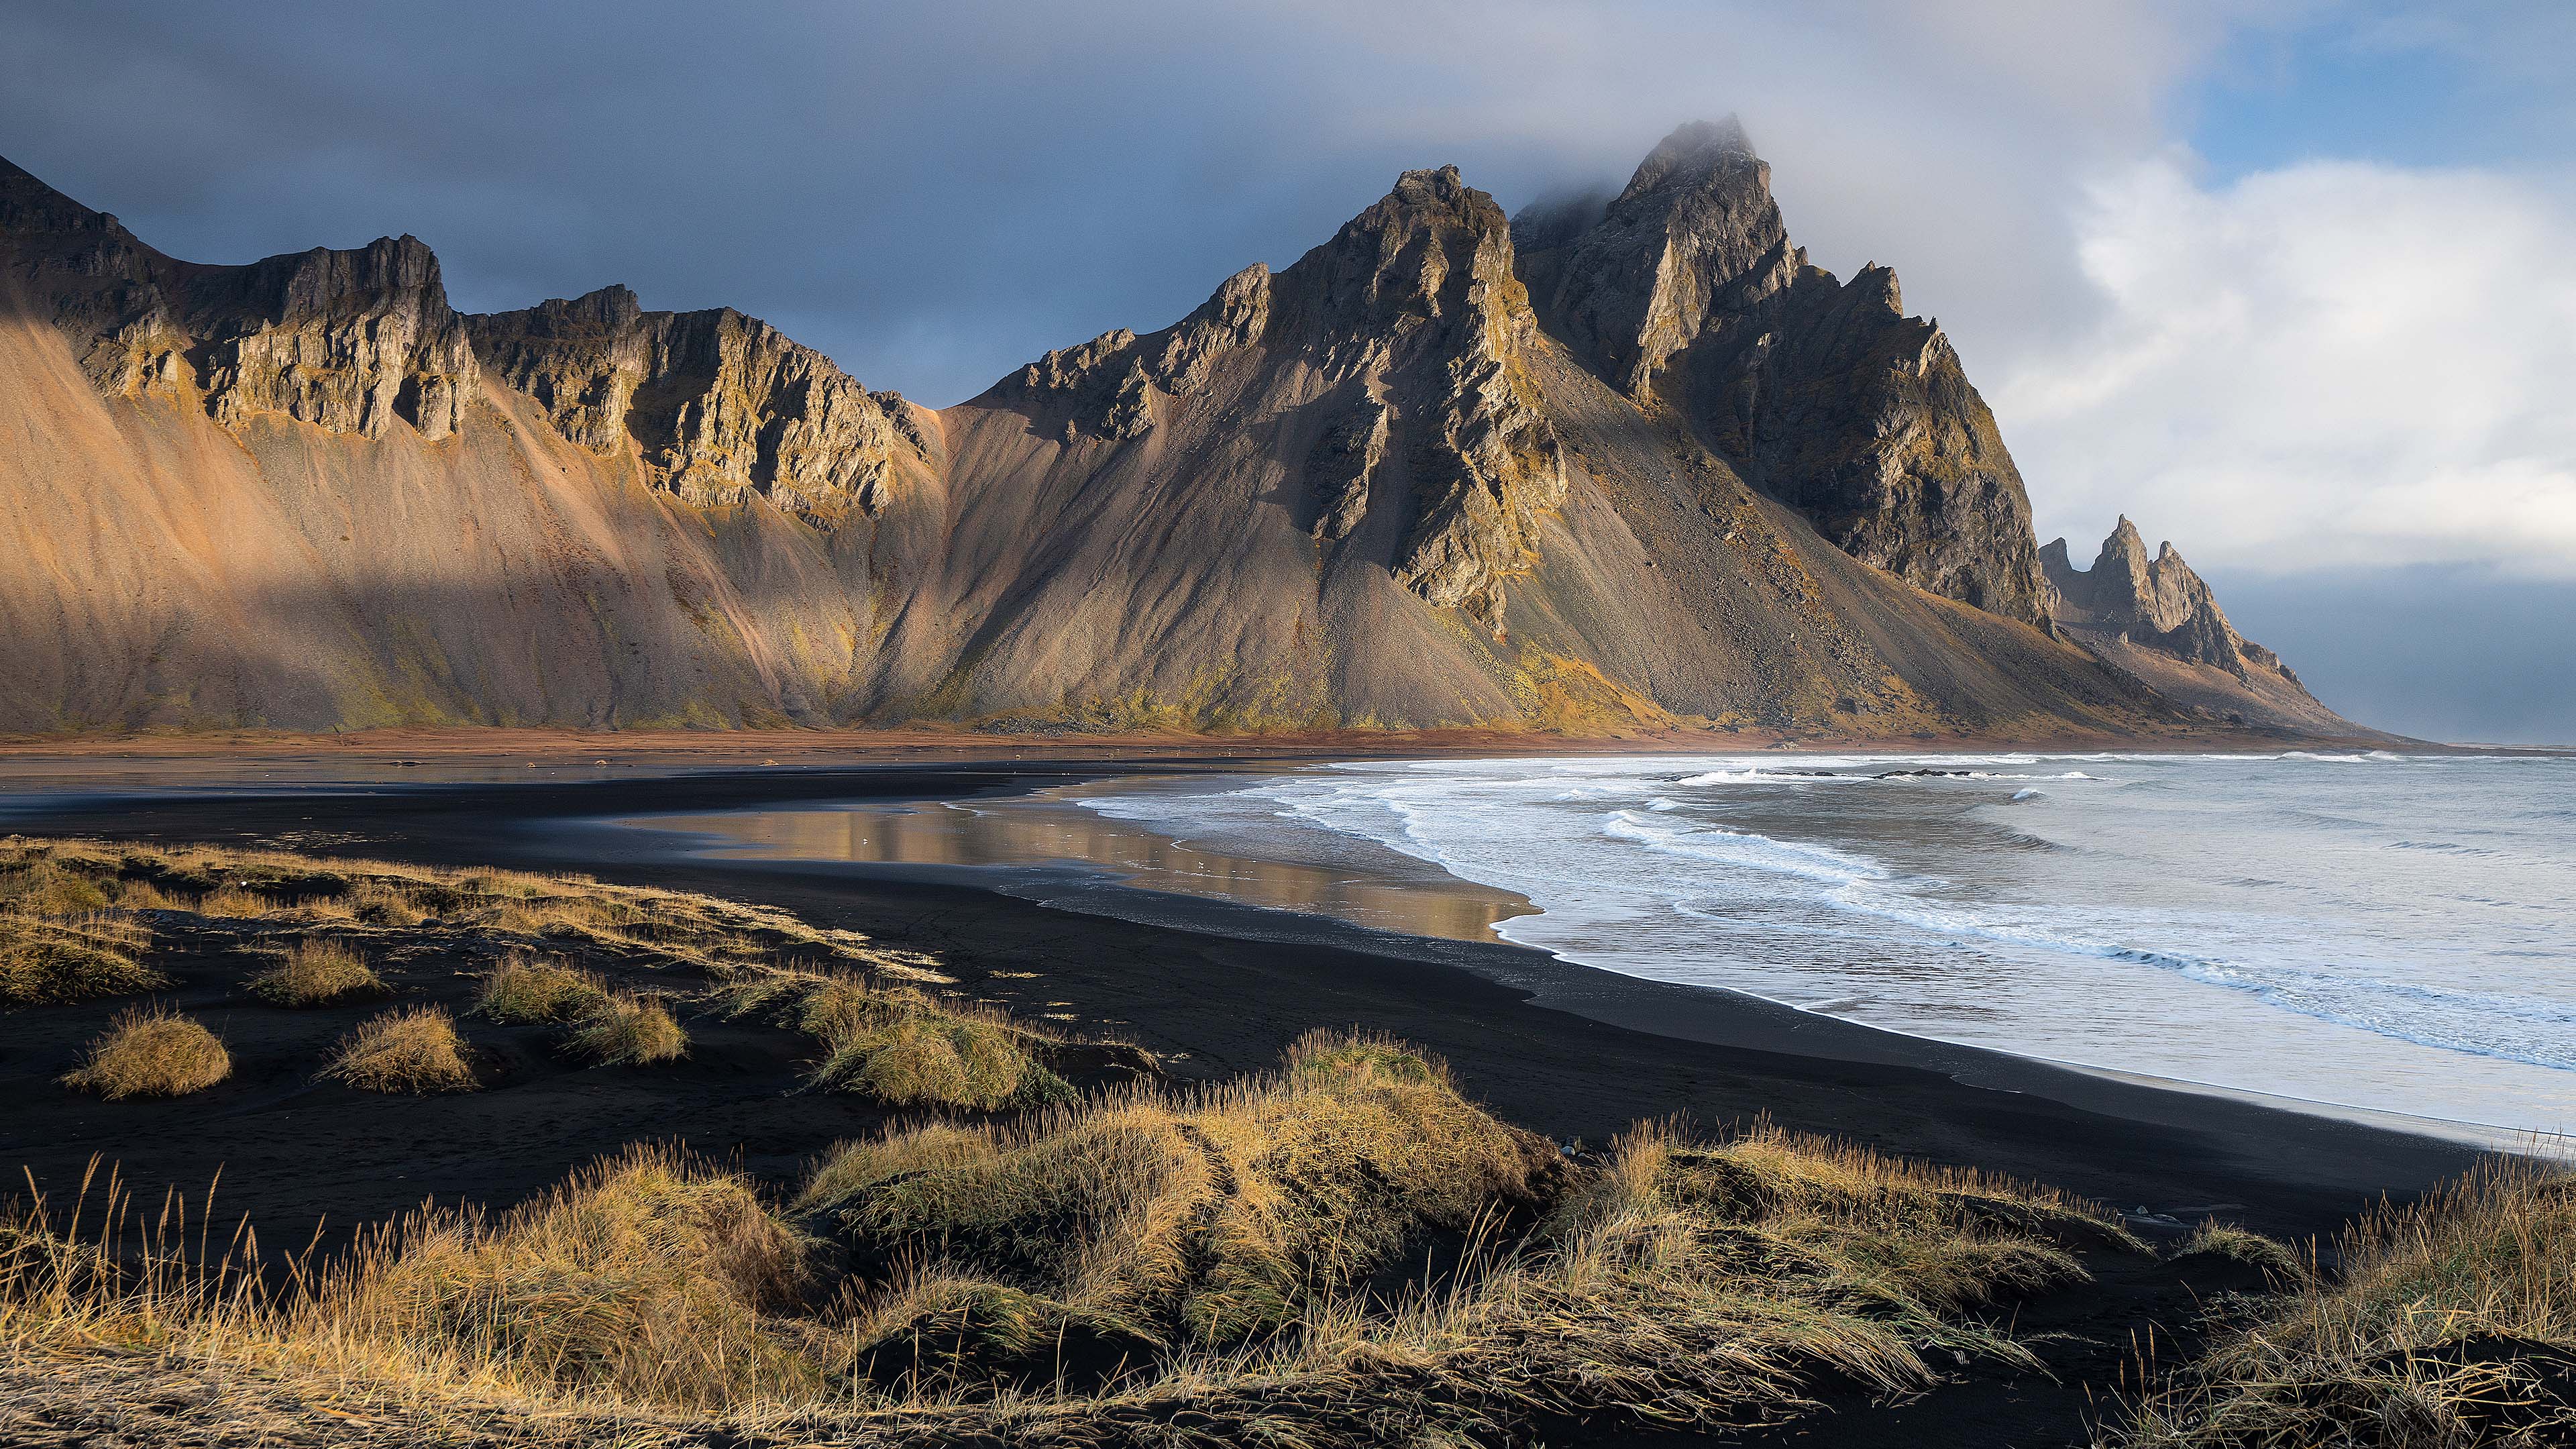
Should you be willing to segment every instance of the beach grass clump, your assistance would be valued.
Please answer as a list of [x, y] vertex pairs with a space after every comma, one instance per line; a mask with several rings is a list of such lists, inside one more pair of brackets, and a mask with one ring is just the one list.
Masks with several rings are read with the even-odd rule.
[[2348, 1446], [2352, 1449], [2529, 1449], [2576, 1442], [2576, 1174], [2526, 1160], [2496, 1159], [2413, 1205], [2383, 1208], [2349, 1230], [2339, 1244], [2340, 1274], [2331, 1280], [2308, 1274], [2268, 1314], [2223, 1341], [2164, 1388], [2134, 1404], [2130, 1422], [2103, 1442], [2119, 1449], [2266, 1449], [2282, 1445]]
[[164, 1006], [129, 1009], [116, 1017], [108, 1032], [91, 1043], [83, 1065], [61, 1078], [67, 1086], [95, 1093], [108, 1101], [179, 1096], [197, 1092], [225, 1080], [231, 1074], [231, 1060], [222, 1042], [205, 1026]]
[[2207, 1255], [2222, 1258], [2253, 1268], [2274, 1285], [2286, 1287], [2305, 1283], [2312, 1275], [2312, 1267], [2296, 1250], [2277, 1240], [2238, 1226], [2213, 1219], [2202, 1222], [2176, 1250], [2176, 1257]]
[[172, 984], [171, 978], [143, 963], [151, 938], [149, 931], [133, 921], [101, 915], [67, 918], [0, 913], [0, 1006], [57, 1005], [164, 989]]
[[144, 879], [119, 879], [115, 885], [115, 909], [127, 912], [152, 911], [193, 911], [193, 902], [185, 898], [173, 896], [152, 881]]
[[322, 1076], [363, 1090], [390, 1094], [421, 1095], [474, 1090], [479, 1085], [449, 1013], [444, 1008], [422, 1006], [386, 1012], [361, 1024], [341, 1040]]
[[[1479, 1214], [1505, 1202], [1531, 1200], [1533, 1178], [1558, 1159], [1551, 1145], [1497, 1121], [1459, 1097], [1436, 1062], [1371, 1041], [1317, 1038], [1299, 1046], [1280, 1078], [1184, 1096], [1132, 1091], [1018, 1127], [927, 1125], [844, 1146], [822, 1166], [798, 1202], [842, 1238], [891, 1261], [937, 1252], [943, 1271], [913, 1285], [918, 1302], [877, 1306], [880, 1337], [955, 1308], [963, 1282], [985, 1280], [1041, 1293], [1056, 1306], [1014, 1310], [1023, 1323], [1046, 1330], [1065, 1314], [1147, 1340], [1229, 1347], [1284, 1326], [1307, 1304], [1354, 1287], [1423, 1233], [1464, 1230]], [[998, 1320], [981, 1331], [1000, 1343], [1010, 1336]]]
[[506, 959], [487, 976], [478, 994], [476, 1010], [488, 1019], [505, 1024], [544, 1024], [571, 1026], [600, 1010], [613, 997], [610, 987], [597, 973], [580, 969], [559, 960], [533, 958], [522, 955]]
[[1798, 1262], [1824, 1262], [1849, 1283], [1885, 1285], [1901, 1298], [1953, 1309], [1986, 1302], [1999, 1292], [2029, 1291], [2081, 1278], [2077, 1254], [2091, 1250], [2147, 1255], [2147, 1246], [2093, 1205], [2044, 1188], [1891, 1158], [1863, 1148], [1756, 1124], [1721, 1146], [1676, 1145], [1667, 1152], [1667, 1190], [1677, 1202], [1711, 1223], [1760, 1223], [1763, 1236]]
[[911, 986], [883, 987], [852, 976], [768, 972], [737, 984], [733, 997], [736, 1014], [784, 1002], [784, 1020], [822, 1044], [826, 1052], [809, 1079], [817, 1088], [855, 1093], [892, 1106], [944, 1106], [986, 1111], [1043, 1106], [1073, 1100], [1072, 1088], [1040, 1059], [1051, 1041], [995, 1012], [935, 999]]
[[765, 1206], [751, 1183], [668, 1148], [638, 1147], [585, 1170], [557, 1189], [492, 1221], [473, 1214], [419, 1214], [397, 1225], [321, 1306], [332, 1331], [361, 1343], [400, 1346], [418, 1369], [463, 1373], [525, 1391], [581, 1390], [635, 1404], [703, 1408], [826, 1390], [815, 1360], [769, 1320], [792, 1303], [814, 1246]]
[[[1204, 1443], [1257, 1433], [1306, 1444], [1489, 1441], [1541, 1415], [1641, 1412], [1671, 1426], [1765, 1423], [1795, 1402], [1799, 1384], [1826, 1370], [1889, 1393], [1928, 1386], [1932, 1350], [2029, 1367], [2028, 1352], [1957, 1308], [2085, 1278], [2073, 1252], [2023, 1222], [2096, 1245], [2118, 1241], [2105, 1214], [2048, 1191], [1917, 1166], [1764, 1130], [1712, 1145], [1663, 1126], [1633, 1130], [1599, 1163], [1578, 1162], [1464, 1101], [1437, 1061], [1384, 1040], [1332, 1036], [1303, 1041], [1277, 1077], [1178, 1094], [1130, 1090], [1012, 1127], [933, 1123], [843, 1147], [823, 1162], [795, 1206], [819, 1232], [897, 1270], [850, 1327], [859, 1371], [907, 1395], [1017, 1394], [1068, 1381], [1095, 1386], [1080, 1432], [1108, 1437], [1180, 1414], [1204, 1418]], [[1436, 1282], [1401, 1269], [1436, 1257], [1454, 1265]], [[1118, 1376], [1150, 1362], [1141, 1384]]]
[[610, 993], [575, 1026], [565, 1043], [569, 1053], [596, 1066], [653, 1064], [680, 1059], [687, 1054], [688, 1036], [662, 1001], [623, 992]]
[[387, 994], [387, 984], [360, 955], [342, 942], [308, 937], [290, 948], [282, 964], [254, 978], [248, 987], [252, 994], [277, 1006], [316, 1007]]
[[2301, 1270], [2269, 1316], [2221, 1345], [2163, 1393], [2145, 1401], [2119, 1444], [2177, 1449], [2299, 1442], [2363, 1445], [2514, 1445], [2568, 1442], [2576, 1433], [2576, 1180], [2562, 1168], [2498, 1159], [2413, 1206], [2382, 1209], [2349, 1231], [2339, 1246], [2340, 1274], [2326, 1278]]
[[69, 916], [104, 910], [110, 906], [113, 878], [105, 876], [77, 857], [67, 859], [49, 855], [26, 855], [0, 864], [0, 907], [38, 916]]

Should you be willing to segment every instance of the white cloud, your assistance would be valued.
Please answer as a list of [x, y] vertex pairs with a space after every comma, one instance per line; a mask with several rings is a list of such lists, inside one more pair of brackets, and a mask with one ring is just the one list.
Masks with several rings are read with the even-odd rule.
[[2576, 576], [2576, 206], [2526, 179], [2468, 170], [2409, 170], [2362, 163], [2315, 163], [2255, 174], [2214, 190], [2195, 182], [2183, 157], [2166, 156], [2091, 187], [2077, 225], [2080, 266], [2107, 310], [2098, 332], [2069, 347], [2018, 357], [1990, 394], [2033, 493], [2044, 533], [2068, 532], [2080, 558], [2122, 510], [2199, 561], [2278, 573], [2334, 566], [2473, 561], [2537, 575]]

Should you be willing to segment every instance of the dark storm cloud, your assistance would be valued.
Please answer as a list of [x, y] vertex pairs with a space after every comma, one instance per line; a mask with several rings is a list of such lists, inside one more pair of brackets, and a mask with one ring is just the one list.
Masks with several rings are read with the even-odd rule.
[[1453, 162], [1510, 205], [1550, 182], [1618, 180], [1665, 129], [1696, 115], [1743, 107], [1777, 157], [1802, 235], [1832, 265], [1905, 252], [1914, 295], [1994, 318], [2047, 313], [2027, 269], [2007, 287], [1958, 257], [2030, 231], [2057, 199], [2052, 169], [2011, 159], [2144, 123], [2158, 74], [2180, 54], [2167, 21], [2108, 17], [2053, 39], [2045, 25], [1997, 26], [1993, 43], [1925, 45], [1901, 5], [1876, 24], [1792, 24], [1751, 3], [1562, 5], [1549, 0], [1010, 3], [724, 5], [172, 3], [77, 5], [1, 0], [0, 152], [179, 255], [222, 262], [411, 230], [437, 249], [458, 305], [489, 310], [626, 281], [653, 307], [740, 306], [832, 354], [863, 380], [944, 405], [1049, 347], [1176, 319], [1247, 262], [1287, 263], [1385, 191], [1402, 168]]
[[438, 250], [458, 305], [491, 310], [624, 280], [652, 306], [740, 305], [835, 355], [865, 381], [951, 402], [1039, 351], [1119, 326], [1169, 322], [1248, 260], [1285, 261], [1377, 196], [1403, 165], [1463, 158], [1339, 133], [1313, 107], [1374, 63], [1321, 44], [1287, 52], [1213, 7], [440, 5], [12, 6], [13, 49], [0, 123], [5, 154], [180, 256], [225, 261], [412, 230]]
[[2208, 580], [2242, 633], [2280, 652], [2320, 699], [2352, 719], [2419, 738], [2458, 742], [2576, 745], [2576, 581], [2517, 578], [2479, 567], [2428, 565], [2273, 577], [2212, 570]]
[[[944, 24], [852, 6], [117, 6], [16, 16], [10, 28], [28, 52], [0, 110], [11, 156], [177, 254], [226, 261], [410, 229], [437, 248], [459, 306], [493, 309], [625, 280], [655, 306], [741, 305], [835, 354], [872, 385], [901, 384], [941, 403], [990, 381], [1027, 344], [1166, 313], [1240, 264], [1300, 199], [1228, 172], [1246, 126], [1275, 126], [1276, 85], [1172, 65], [1180, 36], [1132, 55], [1082, 54], [1079, 35], [1032, 36], [999, 7], [954, 6]], [[1191, 221], [1156, 234], [1103, 223], [1105, 210], [1152, 205]], [[1149, 135], [1146, 93], [1163, 116], [1192, 115], [1195, 135]], [[1099, 87], [1086, 103], [1055, 78], [1079, 69]]]

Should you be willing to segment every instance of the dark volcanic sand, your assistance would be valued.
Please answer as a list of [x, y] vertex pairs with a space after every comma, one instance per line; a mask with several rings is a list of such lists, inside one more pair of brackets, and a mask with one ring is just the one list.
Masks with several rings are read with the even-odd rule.
[[[683, 859], [650, 834], [581, 824], [600, 816], [859, 797], [944, 798], [1100, 777], [1117, 766], [1010, 764], [750, 772], [551, 785], [381, 787], [230, 798], [8, 800], [7, 828], [26, 833], [259, 845], [432, 863], [559, 870], [761, 901], [938, 955], [972, 989], [1027, 1014], [1065, 1012], [1169, 1056], [1175, 1074], [1214, 1077], [1261, 1069], [1308, 1028], [1355, 1025], [1396, 1034], [1449, 1059], [1464, 1089], [1510, 1121], [1599, 1144], [1636, 1119], [1681, 1114], [1708, 1125], [1756, 1116], [1921, 1158], [2024, 1176], [2185, 1222], [2215, 1214], [2290, 1239], [2328, 1235], [2383, 1195], [2408, 1196], [2469, 1165], [2470, 1148], [2213, 1096], [2164, 1091], [1872, 1030], [1716, 991], [1643, 982], [1564, 964], [1522, 948], [1416, 941], [1211, 902], [1158, 897], [1153, 926], [1046, 907], [973, 886], [869, 876], [856, 867]], [[318, 1214], [344, 1226], [439, 1198], [507, 1204], [628, 1141], [678, 1138], [780, 1179], [838, 1138], [869, 1130], [881, 1115], [842, 1097], [794, 1094], [797, 1045], [779, 1033], [692, 1020], [693, 1059], [676, 1069], [578, 1071], [504, 1032], [468, 1031], [509, 1068], [494, 1090], [440, 1099], [382, 1098], [309, 1084], [324, 1048], [366, 1008], [287, 1014], [195, 982], [176, 997], [228, 1036], [240, 1075], [213, 1091], [167, 1103], [106, 1105], [53, 1085], [114, 1004], [13, 1012], [0, 1070], [0, 1165], [67, 1192], [93, 1153], [113, 1159], [150, 1195], [173, 1182], [193, 1195], [222, 1167], [219, 1220], [247, 1211], [271, 1244], [309, 1233]], [[2058, 1378], [1975, 1376], [1903, 1406], [1852, 1404], [1779, 1434], [1779, 1443], [1995, 1445], [2075, 1444], [2152, 1326], [2171, 1361], [2212, 1281], [2162, 1264], [2094, 1262], [2102, 1284], [2014, 1309], [2022, 1328], [2075, 1335], [2040, 1346]], [[464, 981], [406, 983], [463, 1000]], [[2139, 1219], [2145, 1234], [2179, 1237], [2180, 1228]]]

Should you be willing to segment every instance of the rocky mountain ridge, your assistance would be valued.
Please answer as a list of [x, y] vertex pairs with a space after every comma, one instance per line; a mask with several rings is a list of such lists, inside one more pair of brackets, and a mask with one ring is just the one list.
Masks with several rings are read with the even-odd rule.
[[466, 317], [466, 333], [502, 382], [536, 399], [563, 437], [602, 456], [616, 455], [632, 440], [650, 481], [699, 506], [743, 502], [751, 493], [818, 527], [831, 527], [851, 509], [876, 513], [904, 468], [929, 466], [932, 448], [912, 406], [894, 392], [868, 392], [827, 358], [731, 308], [681, 313], [644, 311], [633, 292], [621, 285], [519, 311]]
[[1705, 443], [1750, 482], [1800, 509], [1837, 546], [1920, 587], [2046, 629], [2051, 622], [2024, 487], [1990, 414], [1938, 324], [1906, 316], [1894, 273], [1872, 264], [1844, 285], [1790, 241], [1762, 162], [1737, 122], [1686, 125], [1661, 143], [1614, 199], [1533, 206], [1515, 222], [1525, 276], [1551, 328], [1635, 403], [1686, 417]]
[[[5, 728], [171, 724], [964, 722], [993, 728], [1501, 726], [1595, 733], [1684, 726], [1836, 733], [2191, 731], [2222, 719], [2109, 650], [2060, 640], [2012, 461], [1938, 327], [1905, 316], [1883, 268], [1839, 284], [1787, 241], [1760, 161], [1733, 124], [1677, 131], [1610, 203], [1505, 214], [1451, 168], [1417, 171], [1290, 268], [1247, 267], [1178, 324], [1053, 351], [970, 401], [936, 413], [862, 386], [825, 358], [735, 311], [651, 312], [622, 286], [498, 315], [454, 313], [427, 248], [408, 237], [224, 268], [182, 263], [0, 162], [0, 424], [30, 441], [0, 472], [25, 572], [0, 584]], [[2226, 669], [2163, 633], [2144, 644], [2194, 679]]]

